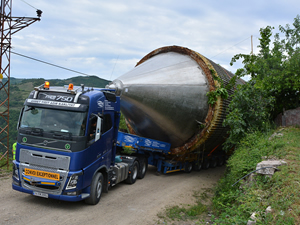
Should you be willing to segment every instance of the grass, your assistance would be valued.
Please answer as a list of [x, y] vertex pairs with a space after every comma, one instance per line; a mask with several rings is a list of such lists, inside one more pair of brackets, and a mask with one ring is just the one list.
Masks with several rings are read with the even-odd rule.
[[160, 223], [167, 224], [182, 224], [182, 221], [185, 221], [185, 224], [190, 222], [193, 221], [192, 224], [204, 224], [207, 220], [206, 216], [211, 209], [211, 204], [210, 200], [213, 194], [213, 189], [207, 188], [206, 189], [202, 189], [197, 191], [194, 191], [193, 197], [195, 198], [195, 204], [191, 205], [172, 206], [168, 207], [162, 212], [157, 216], [161, 219], [158, 223], [159, 225]]
[[[254, 132], [250, 134], [240, 142], [235, 151], [228, 161], [225, 175], [218, 183], [214, 190], [209, 193], [205, 192], [201, 195], [195, 195], [196, 200], [196, 204], [191, 206], [176, 206], [167, 208], [164, 212], [158, 215], [165, 224], [181, 224], [185, 221], [193, 221], [187, 224], [206, 224], [208, 211], [212, 214], [209, 220], [209, 224], [246, 224], [250, 217], [255, 211], [257, 220], [256, 224], [300, 224], [300, 144], [299, 140], [300, 132], [300, 128], [290, 127], [271, 130], [265, 134], [258, 132]], [[231, 186], [238, 180], [256, 169], [256, 164], [266, 159], [264, 158], [281, 159], [288, 163], [282, 166], [272, 177], [256, 174], [253, 181], [249, 181], [248, 177], [242, 180], [234, 186]], [[266, 212], [267, 207], [271, 206], [271, 212]], [[208, 203], [211, 197], [212, 203]]]
[[[275, 133], [280, 133], [284, 136], [275, 136], [270, 140], [271, 133], [263, 134], [256, 132], [248, 135], [240, 144], [233, 155], [228, 162], [228, 166], [226, 174], [219, 182], [213, 201], [215, 213], [212, 221], [216, 224], [246, 224], [250, 216], [253, 212], [257, 212], [257, 224], [300, 224], [299, 217], [299, 206], [300, 200], [299, 195], [300, 189], [299, 182], [300, 178], [299, 174], [300, 168], [299, 162], [300, 158], [300, 145], [299, 141], [300, 129], [296, 128], [284, 128], [286, 129], [276, 130]], [[245, 179], [232, 188], [232, 184], [241, 177], [255, 169], [257, 163], [261, 161], [263, 156], [285, 160], [287, 164], [280, 167], [280, 171], [276, 172], [271, 178], [261, 175], [256, 175], [253, 182], [249, 182]], [[271, 205], [272, 212], [266, 214], [266, 208]]]
[[12, 161], [13, 160], [9, 159], [9, 164], [7, 169], [7, 160], [5, 156], [4, 158], [0, 160], [0, 178], [4, 176], [8, 175], [12, 173]]

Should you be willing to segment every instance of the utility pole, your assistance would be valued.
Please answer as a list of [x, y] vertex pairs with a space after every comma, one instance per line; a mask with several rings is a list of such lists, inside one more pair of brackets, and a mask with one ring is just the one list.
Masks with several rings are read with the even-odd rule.
[[6, 156], [7, 159], [5, 164], [0, 166], [1, 167], [7, 164], [7, 170], [9, 167], [9, 153], [10, 149], [9, 142], [9, 103], [10, 81], [10, 67], [11, 45], [11, 36], [15, 33], [30, 25], [35, 22], [40, 20], [42, 12], [41, 10], [37, 10], [37, 18], [25, 17], [12, 17], [12, 0], [1, 0], [0, 27], [1, 36], [0, 57], [0, 77], [3, 78], [0, 82], [0, 160]]
[[253, 55], [253, 35], [251, 35], [251, 53], [249, 54]]

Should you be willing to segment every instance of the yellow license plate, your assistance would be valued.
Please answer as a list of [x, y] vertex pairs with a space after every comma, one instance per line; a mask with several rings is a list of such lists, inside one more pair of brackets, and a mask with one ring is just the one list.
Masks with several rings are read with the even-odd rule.
[[43, 171], [36, 170], [25, 168], [25, 175], [30, 176], [32, 176], [42, 178], [53, 180], [58, 180], [60, 179], [60, 175], [58, 173], [54, 173]]

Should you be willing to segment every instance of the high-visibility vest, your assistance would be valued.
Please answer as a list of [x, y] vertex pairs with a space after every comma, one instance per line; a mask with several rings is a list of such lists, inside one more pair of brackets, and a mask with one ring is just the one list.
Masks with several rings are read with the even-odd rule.
[[15, 160], [16, 149], [17, 143], [14, 143], [12, 147], [13, 147], [13, 160]]

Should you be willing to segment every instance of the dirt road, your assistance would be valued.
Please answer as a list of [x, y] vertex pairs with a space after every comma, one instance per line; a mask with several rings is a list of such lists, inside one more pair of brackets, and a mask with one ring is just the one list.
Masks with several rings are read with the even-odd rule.
[[12, 190], [11, 185], [11, 177], [0, 178], [0, 224], [6, 225], [15, 224], [24, 224], [39, 225], [43, 224], [47, 225], [58, 224], [86, 225], [93, 224], [132, 225], [139, 224], [155, 224], [158, 220], [157, 214], [167, 206], [194, 203], [193, 191], [200, 190], [206, 188], [212, 187], [223, 174], [226, 166], [216, 168], [194, 172], [189, 174], [181, 172], [166, 175], [156, 176], [154, 167], [149, 167], [145, 178], [141, 180], [137, 180], [136, 184], [130, 185], [121, 183], [111, 189], [108, 193], [104, 193], [98, 205], [93, 206], [87, 205], [83, 202], [77, 202], [73, 203], [41, 198], [22, 193]]

